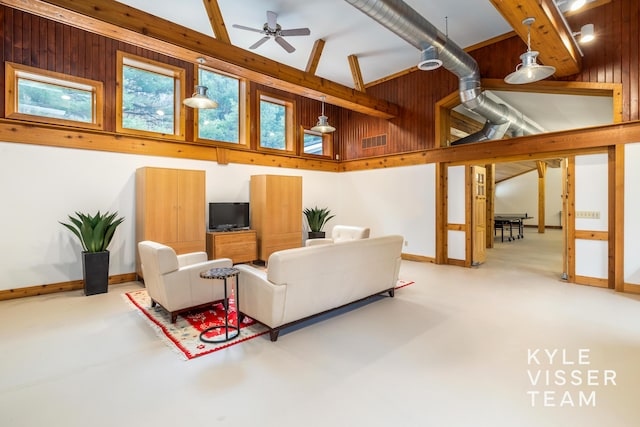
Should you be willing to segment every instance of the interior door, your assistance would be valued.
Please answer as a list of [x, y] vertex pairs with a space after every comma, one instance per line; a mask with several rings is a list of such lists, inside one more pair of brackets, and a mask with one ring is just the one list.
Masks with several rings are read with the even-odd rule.
[[474, 166], [471, 168], [472, 180], [472, 225], [472, 265], [477, 265], [486, 261], [486, 206], [487, 202], [486, 185], [486, 167]]

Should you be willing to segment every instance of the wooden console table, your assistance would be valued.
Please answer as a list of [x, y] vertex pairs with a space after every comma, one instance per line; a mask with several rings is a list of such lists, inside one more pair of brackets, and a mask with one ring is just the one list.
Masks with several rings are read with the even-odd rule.
[[239, 231], [219, 232], [207, 232], [206, 237], [206, 249], [209, 259], [231, 258], [234, 264], [251, 262], [257, 259], [257, 234], [255, 230], [237, 230]]

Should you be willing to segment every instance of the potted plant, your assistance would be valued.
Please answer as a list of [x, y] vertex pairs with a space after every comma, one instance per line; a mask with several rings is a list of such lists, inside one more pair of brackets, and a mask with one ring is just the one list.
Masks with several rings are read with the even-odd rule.
[[85, 295], [90, 295], [107, 292], [108, 284], [109, 254], [107, 248], [111, 241], [117, 227], [124, 221], [124, 217], [116, 218], [118, 212], [101, 214], [99, 210], [94, 216], [75, 212], [76, 217], [68, 216], [71, 224], [60, 222], [77, 236], [82, 246], [83, 276]]
[[325, 233], [322, 229], [326, 223], [336, 215], [330, 215], [331, 211], [327, 208], [320, 208], [316, 207], [312, 208], [305, 208], [303, 212], [305, 214], [310, 231], [309, 230], [308, 236], [310, 239], [319, 238], [325, 238]]

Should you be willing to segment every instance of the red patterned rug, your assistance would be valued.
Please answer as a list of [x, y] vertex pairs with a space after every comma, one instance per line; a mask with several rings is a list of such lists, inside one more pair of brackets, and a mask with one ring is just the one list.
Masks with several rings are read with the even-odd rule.
[[[126, 301], [136, 309], [164, 342], [185, 360], [189, 360], [201, 356], [206, 355], [242, 342], [255, 338], [268, 332], [268, 328], [248, 317], [244, 317], [240, 332], [240, 336], [229, 341], [220, 343], [207, 343], [200, 341], [200, 333], [209, 327], [224, 325], [224, 308], [221, 302], [214, 303], [210, 308], [200, 309], [178, 315], [176, 323], [172, 324], [170, 320], [170, 315], [165, 309], [158, 305], [152, 308], [150, 299], [145, 288], [123, 294]], [[237, 315], [233, 298], [230, 298], [230, 325], [237, 326]], [[415, 283], [412, 281], [397, 280], [396, 290]], [[225, 334], [220, 329], [204, 335], [208, 339]]]
[[[144, 317], [163, 341], [184, 359], [188, 360], [211, 353], [248, 340], [268, 332], [268, 328], [247, 317], [244, 318], [240, 329], [240, 336], [229, 341], [220, 343], [207, 343], [200, 341], [200, 333], [209, 327], [224, 325], [224, 308], [221, 302], [217, 302], [209, 308], [200, 309], [178, 315], [176, 323], [171, 324], [170, 315], [165, 309], [158, 305], [152, 308], [150, 299], [145, 288], [123, 294], [124, 298]], [[229, 321], [230, 325], [237, 326], [237, 315], [233, 298], [230, 298], [230, 312]], [[208, 333], [203, 338], [210, 339], [217, 336], [224, 335], [224, 331], [219, 329]]]

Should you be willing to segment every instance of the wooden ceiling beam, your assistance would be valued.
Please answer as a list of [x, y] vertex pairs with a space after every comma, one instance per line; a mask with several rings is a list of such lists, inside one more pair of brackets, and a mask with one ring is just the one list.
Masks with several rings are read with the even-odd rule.
[[217, 0], [203, 0], [204, 5], [213, 31], [216, 38], [218, 40], [225, 43], [230, 44], [230, 38], [222, 15], [220, 10], [219, 5]]
[[391, 102], [371, 97], [366, 94], [269, 59], [147, 13], [112, 0], [0, 0], [2, 4], [97, 34], [169, 55], [187, 61], [196, 62], [198, 57], [204, 58], [206, 65], [249, 79], [255, 82], [314, 99], [320, 99], [324, 95], [327, 103], [372, 116], [387, 119], [395, 117], [399, 111], [399, 107]]
[[348, 60], [352, 76], [354, 83], [355, 89], [361, 92], [365, 92], [365, 85], [363, 80], [362, 75], [357, 56], [352, 54], [348, 56]]
[[[554, 4], [552, 0], [490, 0], [494, 6], [510, 24], [523, 41], [527, 42], [528, 27], [522, 21], [530, 17], [535, 18], [535, 22], [531, 26], [531, 49], [539, 52], [538, 58], [542, 64], [556, 67], [556, 77], [563, 77], [575, 74], [581, 71], [582, 65], [582, 56], [570, 29]], [[515, 66], [518, 62], [514, 57]]]
[[306, 67], [305, 72], [315, 75], [322, 53], [325, 44], [325, 40], [321, 39], [317, 39], [314, 43], [308, 62]]

